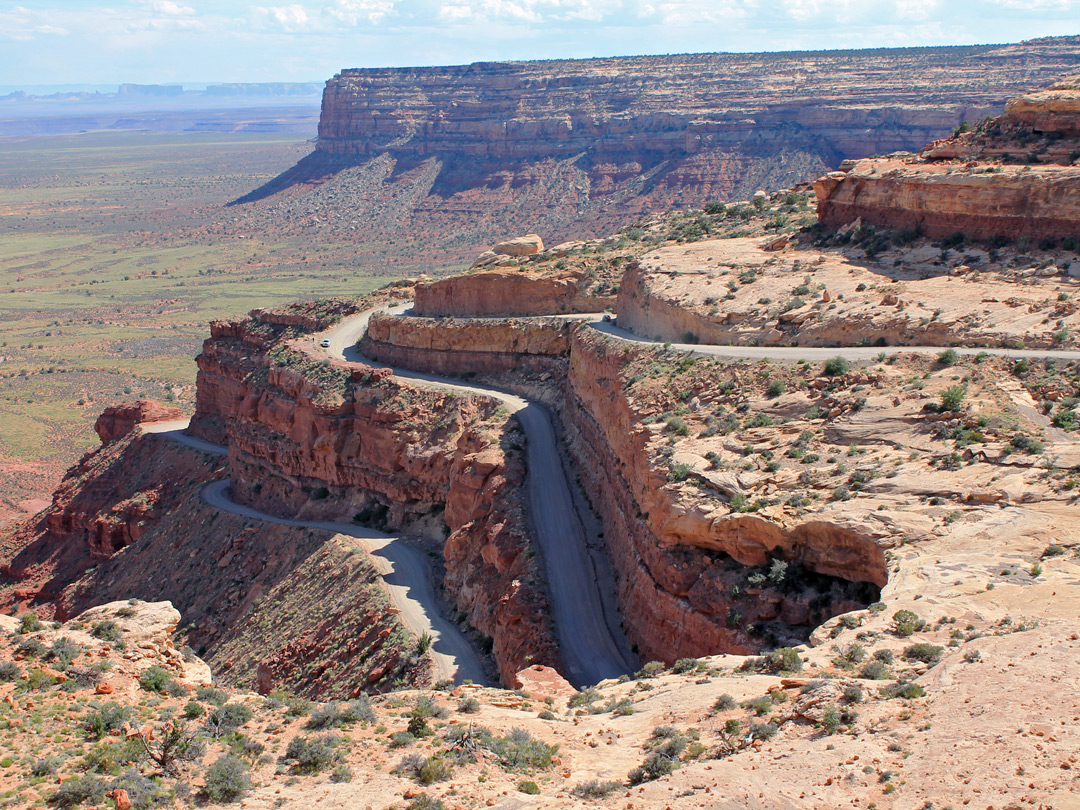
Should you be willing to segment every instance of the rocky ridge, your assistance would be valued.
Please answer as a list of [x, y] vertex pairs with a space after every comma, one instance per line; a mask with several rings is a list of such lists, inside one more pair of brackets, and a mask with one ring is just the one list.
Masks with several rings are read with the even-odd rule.
[[960, 236], [1002, 244], [1015, 240], [1044, 242], [1043, 250], [1064, 241], [1075, 246], [1080, 238], [1080, 165], [1080, 75], [1012, 100], [1001, 117], [983, 120], [972, 130], [966, 125], [957, 129], [952, 138], [933, 142], [916, 156], [910, 155], [857, 161], [825, 176], [815, 183], [820, 220], [828, 228], [840, 228], [858, 220], [866, 225], [915, 232], [936, 238]]

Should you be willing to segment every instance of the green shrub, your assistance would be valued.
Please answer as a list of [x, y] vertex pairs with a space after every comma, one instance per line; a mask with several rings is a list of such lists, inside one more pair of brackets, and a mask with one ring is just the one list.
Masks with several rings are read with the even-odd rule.
[[4, 661], [0, 663], [0, 682], [10, 682], [18, 680], [21, 676], [21, 671], [18, 665], [12, 661]]
[[903, 653], [904, 659], [908, 661], [918, 661], [930, 664], [937, 663], [943, 656], [945, 651], [943, 647], [927, 643], [917, 643], [906, 647]]
[[214, 803], [230, 803], [235, 802], [242, 798], [252, 786], [249, 774], [249, 766], [239, 758], [232, 754], [225, 754], [212, 763], [206, 771], [204, 793], [207, 799]]
[[493, 738], [487, 746], [498, 758], [502, 766], [508, 770], [525, 771], [547, 769], [552, 766], [552, 758], [558, 751], [559, 745], [549, 745], [537, 739], [524, 729], [514, 727], [503, 737]]
[[685, 420], [679, 416], [672, 416], [667, 420], [666, 427], [667, 431], [675, 433], [677, 435], [684, 436], [689, 435], [689, 427]]
[[882, 696], [888, 699], [901, 698], [910, 699], [922, 697], [926, 694], [922, 686], [909, 681], [898, 681], [897, 683], [891, 684], [882, 688], [881, 692]]
[[802, 669], [803, 663], [796, 649], [789, 647], [781, 647], [769, 652], [761, 660], [763, 668], [770, 672], [776, 673], [783, 672], [798, 672]]
[[869, 680], [886, 680], [890, 678], [891, 674], [887, 666], [883, 661], [875, 660], [864, 665], [860, 670], [860, 677]]
[[170, 672], [160, 665], [153, 665], [142, 673], [139, 679], [140, 686], [147, 691], [164, 694], [170, 690], [172, 684], [175, 680]]
[[572, 794], [580, 798], [587, 799], [598, 799], [603, 798], [623, 787], [622, 783], [611, 781], [604, 781], [596, 779], [591, 779], [577, 785], [571, 790]]
[[113, 700], [102, 705], [92, 706], [91, 711], [84, 717], [83, 728], [92, 739], [101, 739], [112, 730], [119, 729], [129, 720], [131, 713], [130, 708], [117, 703]]
[[767, 396], [771, 398], [776, 398], [786, 392], [786, 384], [781, 380], [774, 380], [770, 382], [767, 391]]
[[390, 748], [404, 748], [414, 743], [417, 738], [412, 734], [407, 731], [402, 731], [394, 733], [390, 737]]
[[677, 674], [681, 674], [697, 670], [700, 662], [695, 658], [681, 658], [676, 661], [672, 668], [673, 673]]
[[335, 766], [331, 773], [331, 781], [335, 783], [347, 783], [352, 781], [353, 777], [353, 771], [349, 766], [342, 764]]
[[48, 756], [34, 762], [30, 769], [31, 776], [42, 777], [54, 774], [59, 766], [63, 762], [62, 758], [55, 756]]
[[122, 643], [122, 634], [117, 624], [109, 620], [95, 622], [91, 627], [90, 634], [96, 638], [107, 642], [116, 643]]
[[536, 782], [526, 780], [518, 781], [517, 788], [518, 791], [529, 795], [540, 795], [540, 789]]
[[940, 410], [943, 412], [950, 412], [959, 410], [967, 394], [967, 389], [961, 385], [950, 385], [940, 393], [941, 401]]
[[463, 699], [458, 705], [458, 712], [469, 714], [474, 714], [479, 712], [481, 708], [479, 701], [474, 697], [470, 696]]
[[954, 365], [959, 361], [960, 357], [958, 353], [955, 349], [949, 348], [938, 355], [938, 361], [941, 365], [948, 366]]
[[712, 709], [713, 713], [731, 710], [737, 705], [735, 699], [729, 694], [722, 694], [713, 704]]
[[128, 768], [108, 786], [113, 790], [121, 789], [127, 792], [133, 810], [147, 810], [151, 808], [171, 803], [172, 795], [158, 782], [146, 777], [134, 768]]
[[408, 810], [447, 810], [446, 805], [440, 799], [429, 797], [425, 794], [412, 800], [408, 806]]
[[841, 716], [839, 710], [834, 706], [828, 706], [824, 711], [820, 725], [824, 733], [828, 735], [833, 735], [838, 731], [841, 724]]
[[197, 687], [195, 695], [198, 700], [208, 703], [218, 707], [222, 706], [228, 701], [229, 697], [228, 693], [222, 690], [209, 685], [202, 685]]
[[48, 660], [55, 661], [61, 670], [65, 670], [78, 655], [82, 652], [83, 648], [79, 645], [66, 637], [60, 637], [53, 642], [46, 656]]
[[228, 703], [215, 709], [208, 717], [207, 724], [211, 732], [215, 737], [234, 730], [242, 726], [251, 720], [253, 712], [247, 705], [238, 703]]
[[441, 781], [445, 781], [451, 779], [453, 775], [453, 764], [442, 756], [436, 755], [426, 758], [416, 773], [416, 778], [421, 784], [428, 785]]
[[922, 630], [925, 626], [925, 621], [921, 620], [919, 616], [912, 611], [908, 610], [900, 610], [893, 614], [893, 627], [896, 634], [902, 637], [912, 636], [915, 632]]
[[204, 716], [206, 711], [202, 704], [194, 700], [191, 700], [184, 706], [183, 713], [186, 718], [191, 719], [195, 719]]
[[1012, 448], [1018, 450], [1034, 455], [1041, 454], [1044, 450], [1044, 445], [1040, 440], [1023, 434], [1017, 434], [1011, 441]]
[[19, 627], [16, 633], [23, 634], [38, 632], [44, 627], [34, 612], [28, 612], [21, 617]]
[[107, 783], [101, 778], [90, 775], [81, 775], [65, 781], [53, 794], [48, 797], [48, 803], [64, 808], [74, 807], [85, 804], [102, 802], [108, 789]]
[[843, 356], [837, 356], [826, 361], [822, 370], [826, 376], [840, 376], [846, 374], [850, 369], [850, 364]]
[[364, 696], [343, 706], [335, 703], [329, 703], [315, 710], [311, 715], [304, 727], [310, 730], [323, 730], [333, 728], [345, 728], [357, 722], [374, 722], [376, 717], [368, 698]]
[[316, 773], [324, 768], [337, 763], [341, 761], [343, 755], [340, 749], [347, 745], [347, 740], [339, 735], [331, 734], [325, 734], [312, 737], [298, 736], [292, 739], [286, 749], [285, 759], [293, 762], [294, 769], [300, 773]]
[[656, 677], [662, 673], [665, 669], [664, 663], [660, 661], [649, 661], [634, 675], [638, 679], [648, 679]]

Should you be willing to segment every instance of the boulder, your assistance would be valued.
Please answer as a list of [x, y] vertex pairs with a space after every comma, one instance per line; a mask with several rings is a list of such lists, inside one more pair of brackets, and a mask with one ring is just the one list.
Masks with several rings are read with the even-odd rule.
[[529, 234], [497, 243], [491, 250], [496, 254], [517, 257], [534, 255], [541, 252], [544, 247], [541, 237], [536, 234]]

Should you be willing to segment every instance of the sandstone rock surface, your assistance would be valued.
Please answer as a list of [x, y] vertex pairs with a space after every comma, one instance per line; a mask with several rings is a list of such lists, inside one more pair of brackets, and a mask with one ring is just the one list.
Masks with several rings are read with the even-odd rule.
[[138, 424], [179, 419], [182, 415], [180, 409], [152, 400], [139, 400], [138, 402], [107, 407], [98, 418], [94, 428], [104, 445], [128, 433]]

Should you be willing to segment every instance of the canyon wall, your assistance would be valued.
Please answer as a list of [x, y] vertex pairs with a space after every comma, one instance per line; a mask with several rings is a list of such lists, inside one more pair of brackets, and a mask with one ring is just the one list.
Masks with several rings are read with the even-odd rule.
[[555, 371], [569, 353], [569, 322], [555, 318], [476, 320], [453, 318], [438, 319], [414, 317], [404, 318], [375, 313], [360, 348], [365, 355], [381, 362], [423, 372], [453, 375], [502, 372], [518, 369], [541, 373]]
[[[667, 480], [667, 465], [655, 463], [655, 428], [625, 392], [628, 347], [583, 326], [565, 322], [535, 344], [546, 348], [555, 336], [564, 361], [542, 373], [559, 387], [561, 395], [554, 398], [572, 464], [604, 525], [604, 538], [617, 578], [618, 603], [627, 633], [643, 657], [668, 661], [719, 652], [753, 653], [766, 644], [754, 628], [772, 624], [795, 639], [829, 617], [862, 604], [857, 597], [833, 594], [830, 579], [865, 584], [870, 594], [887, 582], [883, 549], [865, 529], [836, 520], [815, 519], [788, 526], [749, 514], [714, 514]], [[456, 353], [437, 354], [440, 372], [455, 374], [503, 372], [509, 346], [520, 346], [528, 323], [505, 320], [431, 319], [388, 316], [375, 319], [364, 346], [411, 368], [430, 368], [441, 341], [459, 347]], [[745, 584], [748, 573], [778, 557], [807, 572], [806, 579], [817, 584], [797, 592]], [[537, 330], [549, 329], [559, 319], [551, 318], [532, 325]], [[514, 388], [520, 378], [503, 378], [502, 383]]]
[[264, 319], [257, 316], [227, 324], [217, 323], [198, 360], [200, 397], [192, 429], [200, 435], [221, 435], [228, 445], [232, 493], [238, 500], [274, 514], [361, 523], [379, 529], [420, 534], [443, 546], [446, 595], [480, 632], [492, 638], [493, 654], [506, 684], [526, 665], [558, 663], [546, 597], [531, 554], [527, 512], [521, 502], [525, 471], [520, 457], [523, 440], [493, 400], [408, 386], [384, 370], [331, 361], [310, 346], [310, 338], [267, 338]]
[[[858, 601], [832, 601], [756, 588], [738, 590], [748, 566], [765, 566], [774, 555], [820, 575], [882, 587], [887, 579], [884, 552], [874, 539], [855, 528], [819, 520], [786, 527], [753, 515], [710, 513], [668, 480], [666, 467], [653, 465], [653, 431], [625, 392], [626, 346], [582, 327], [574, 332], [563, 420], [575, 468], [604, 524], [605, 540], [618, 577], [618, 600], [629, 637], [644, 657], [666, 660], [724, 652], [751, 653], [762, 646], [747, 630], [756, 623], [774, 621], [808, 630], [830, 616], [857, 607]], [[740, 620], [730, 619], [736, 609]]]

